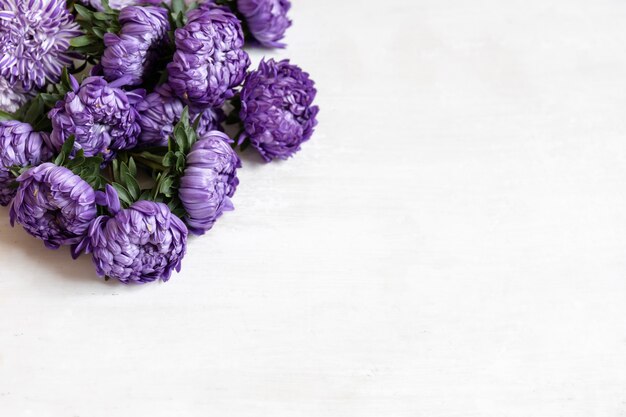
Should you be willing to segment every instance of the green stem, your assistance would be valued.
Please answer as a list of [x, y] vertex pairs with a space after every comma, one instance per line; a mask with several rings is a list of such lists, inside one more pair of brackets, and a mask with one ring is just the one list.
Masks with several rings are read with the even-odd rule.
[[158, 155], [153, 154], [149, 152], [144, 151], [144, 152], [137, 153], [133, 152], [129, 153], [130, 156], [136, 159], [140, 158], [149, 161], [162, 165], [163, 159], [163, 157]]
[[149, 159], [139, 155], [133, 155], [133, 159], [139, 164], [157, 171], [163, 172], [167, 170], [161, 163], [156, 162], [152, 161]]

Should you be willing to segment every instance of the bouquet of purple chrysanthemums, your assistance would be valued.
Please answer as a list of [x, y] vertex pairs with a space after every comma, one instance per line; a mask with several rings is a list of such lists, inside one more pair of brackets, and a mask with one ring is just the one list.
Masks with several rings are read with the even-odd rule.
[[315, 86], [308, 74], [288, 61], [263, 60], [257, 69], [248, 72], [250, 60], [244, 46], [285, 47], [281, 41], [291, 22], [287, 16], [290, 0], [207, 0], [199, 5], [177, 0], [164, 3], [154, 0], [81, 0], [81, 4], [63, 0], [0, 0], [0, 205], [9, 206], [10, 219], [53, 250], [68, 244], [74, 257], [86, 252], [91, 255], [98, 275], [128, 283], [167, 281], [173, 270], [180, 271], [189, 232], [200, 236], [210, 230], [223, 212], [234, 209], [231, 200], [238, 186], [237, 170], [242, 165], [236, 149], [254, 148], [267, 162], [292, 156], [311, 136], [316, 125]]

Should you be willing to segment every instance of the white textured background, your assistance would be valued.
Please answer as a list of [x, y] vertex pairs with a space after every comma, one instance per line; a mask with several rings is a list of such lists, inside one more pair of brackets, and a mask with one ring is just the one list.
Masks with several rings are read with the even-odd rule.
[[[267, 56], [290, 57], [309, 71], [319, 84], [320, 124], [316, 135], [292, 161], [266, 165], [247, 155], [235, 201], [237, 211], [225, 215], [209, 235], [191, 241], [182, 272], [167, 283], [132, 288], [96, 280], [87, 257], [72, 263], [66, 250], [53, 253], [9, 223], [6, 209], [0, 210], [0, 416], [14, 417], [270, 416], [275, 417], [492, 417], [626, 416], [626, 11], [623, 0], [305, 0], [295, 1], [287, 51], [268, 51]], [[264, 51], [252, 52], [255, 66]]]

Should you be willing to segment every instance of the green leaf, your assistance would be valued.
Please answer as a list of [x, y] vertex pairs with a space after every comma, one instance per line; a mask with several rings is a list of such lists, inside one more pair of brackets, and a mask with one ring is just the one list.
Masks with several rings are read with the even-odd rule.
[[0, 121], [14, 120], [15, 118], [15, 116], [13, 114], [0, 110]]
[[187, 139], [185, 130], [184, 125], [183, 127], [180, 121], [174, 128], [173, 133], [174, 138], [176, 146], [175, 149], [178, 150], [185, 151], [187, 147]]
[[163, 158], [163, 162], [162, 162], [164, 167], [170, 167], [174, 166], [175, 163], [177, 158], [176, 157], [175, 152], [169, 151]]
[[175, 125], [173, 133], [173, 144], [170, 142], [170, 149], [180, 151], [186, 154], [191, 150], [191, 146], [196, 142], [197, 138], [195, 131], [190, 124], [189, 111], [186, 106], [181, 115], [179, 122]]
[[74, 8], [79, 15], [84, 18], [91, 21], [91, 17], [93, 13], [91, 10], [79, 4], [74, 4]]
[[119, 163], [117, 159], [117, 158], [112, 161], [112, 165], [113, 181], [118, 183], [120, 182], [119, 173]]
[[54, 163], [59, 166], [62, 166], [65, 160], [68, 159], [73, 149], [74, 143], [76, 138], [72, 135], [65, 141], [58, 156], [55, 158]]
[[33, 125], [33, 130], [36, 131], [40, 132], [45, 131], [51, 131], [52, 129], [52, 125], [51, 121], [47, 118], [43, 117], [45, 118], [41, 118], [38, 122]]
[[186, 158], [184, 154], [180, 152], [176, 154], [177, 160], [176, 158], [176, 163], [175, 167], [177, 172], [182, 175], [185, 168], [186, 162]]
[[32, 100], [28, 108], [24, 117], [24, 122], [28, 123], [32, 125], [36, 124], [37, 120], [42, 117], [45, 117], [44, 110], [44, 104], [43, 100], [39, 96]]
[[64, 166], [71, 170], [75, 170], [73, 169], [78, 168], [85, 162], [84, 150], [80, 149], [72, 159], [70, 160], [65, 161], [65, 165]]
[[57, 101], [62, 100], [63, 96], [59, 94], [54, 94], [42, 93], [40, 95], [42, 99], [47, 106], [51, 107], [55, 105]]
[[126, 163], [122, 163], [120, 167], [120, 175], [122, 180], [121, 184], [125, 186], [134, 202], [138, 200], [141, 193], [139, 185], [137, 181], [131, 174], [128, 166]]
[[187, 212], [185, 210], [182, 205], [176, 208], [171, 210], [172, 214], [173, 214], [178, 217], [178, 218], [183, 219], [187, 216]]
[[103, 38], [106, 32], [107, 34], [107, 29], [102, 29], [97, 27], [93, 27], [93, 32], [98, 38], [103, 39]]
[[157, 194], [162, 194], [167, 197], [171, 197], [173, 193], [174, 177], [166, 173], [166, 174], [162, 175], [157, 186]]
[[187, 107], [186, 106], [183, 110], [182, 114], [181, 112], [180, 123], [186, 128], [188, 128], [190, 125], [189, 114], [189, 108]]
[[120, 177], [122, 180], [121, 184], [122, 183], [123, 185], [126, 179], [129, 175], [129, 171], [128, 167], [126, 163], [122, 162], [120, 165]]
[[185, 9], [185, 4], [184, 0], [172, 0], [171, 5], [171, 9], [174, 14], [177, 14], [184, 11]]
[[93, 12], [93, 16], [96, 20], [105, 21], [106, 21], [110, 19], [110, 15], [102, 12], [95, 12], [94, 14]]
[[114, 12], [112, 8], [110, 7], [109, 2], [108, 0], [101, 0], [101, 3], [106, 13]]
[[121, 202], [123, 206], [127, 207], [131, 205], [133, 203], [133, 199], [132, 199], [128, 190], [122, 185], [118, 183], [113, 183], [112, 185], [115, 189], [117, 192]]
[[138, 183], [135, 178], [131, 177], [128, 177], [126, 182], [127, 190], [128, 188], [130, 194], [134, 201], [138, 201], [140, 199], [141, 191], [140, 187]]
[[131, 157], [129, 160], [128, 166], [129, 168], [129, 172], [135, 179], [137, 176], [137, 168], [134, 159]]
[[9, 168], [9, 172], [16, 178], [20, 176], [23, 173], [31, 168], [31, 166], [26, 166], [14, 165]]
[[70, 79], [70, 75], [67, 69], [68, 68], [64, 68], [62, 72], [61, 79], [61, 84], [64, 88], [65, 86], [66, 91], [71, 91], [72, 89], [72, 84]]
[[183, 27], [184, 26], [186, 21], [184, 12], [179, 12], [175, 17], [176, 27], [179, 28]]
[[94, 40], [90, 35], [82, 35], [71, 39], [70, 44], [73, 47], [77, 48], [86, 46], [91, 44], [95, 41]]
[[144, 190], [141, 195], [140, 194], [139, 200], [152, 200], [152, 190]]

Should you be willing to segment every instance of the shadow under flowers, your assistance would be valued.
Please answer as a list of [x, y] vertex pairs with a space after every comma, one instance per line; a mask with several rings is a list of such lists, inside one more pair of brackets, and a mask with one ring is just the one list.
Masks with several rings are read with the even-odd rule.
[[97, 276], [93, 263], [88, 255], [83, 255], [76, 260], [72, 259], [69, 248], [65, 247], [54, 250], [46, 248], [42, 242], [28, 234], [20, 225], [10, 226], [8, 208], [0, 206], [0, 248], [7, 248], [1, 251], [6, 255], [2, 256], [2, 263], [16, 261], [11, 258], [11, 253], [18, 251], [39, 264], [45, 265], [46, 269], [50, 271], [50, 276], [58, 277], [75, 282], [79, 282], [93, 285], [94, 281], [112, 287], [125, 286], [116, 280], [105, 281]]

